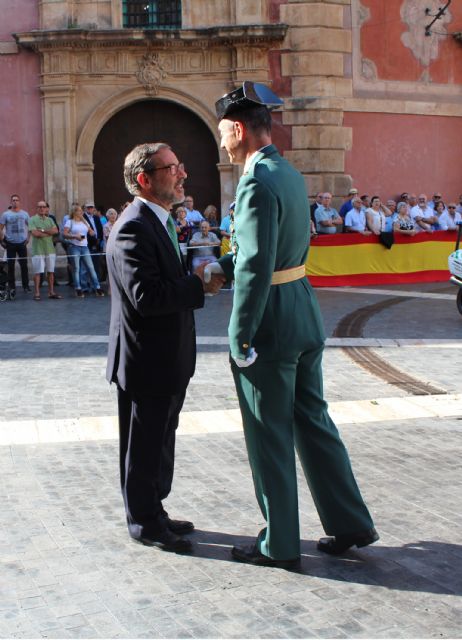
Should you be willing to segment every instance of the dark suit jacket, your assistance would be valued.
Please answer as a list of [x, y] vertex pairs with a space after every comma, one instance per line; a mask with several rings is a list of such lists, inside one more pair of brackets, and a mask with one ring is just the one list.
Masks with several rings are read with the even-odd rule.
[[98, 215], [95, 215], [91, 217], [86, 213], [84, 213], [84, 217], [87, 222], [93, 231], [92, 219], [96, 230], [96, 235], [92, 236], [88, 234], [87, 238], [90, 249], [99, 250], [104, 237], [103, 231], [103, 227], [100, 219]]
[[193, 309], [202, 307], [204, 303], [203, 287], [199, 276], [187, 276], [183, 264], [179, 259], [168, 233], [154, 212], [136, 197], [132, 204], [125, 209], [111, 231], [107, 244], [107, 263], [111, 289], [111, 315], [107, 371], [107, 379], [118, 384], [123, 390], [154, 395], [167, 395], [179, 393], [185, 390], [195, 368], [196, 344]]

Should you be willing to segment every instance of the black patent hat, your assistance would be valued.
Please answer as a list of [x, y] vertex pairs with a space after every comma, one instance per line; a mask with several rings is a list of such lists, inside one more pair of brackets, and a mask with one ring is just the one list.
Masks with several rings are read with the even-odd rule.
[[266, 106], [270, 111], [283, 105], [283, 100], [277, 96], [265, 85], [248, 81], [244, 81], [242, 86], [225, 95], [215, 103], [216, 114], [219, 120], [232, 113], [254, 107], [259, 106]]

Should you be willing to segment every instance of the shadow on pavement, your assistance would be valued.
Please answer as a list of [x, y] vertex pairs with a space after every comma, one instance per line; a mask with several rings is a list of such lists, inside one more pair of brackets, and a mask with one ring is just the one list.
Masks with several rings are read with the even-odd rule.
[[[462, 566], [462, 545], [431, 541], [420, 541], [394, 547], [378, 545], [359, 550], [350, 550], [342, 556], [330, 556], [318, 551], [316, 547], [316, 541], [302, 540], [301, 568], [297, 573], [330, 580], [385, 587], [392, 590], [425, 592], [439, 594], [462, 595], [462, 582], [460, 578]], [[249, 545], [255, 541], [253, 537], [196, 529], [190, 537], [195, 544], [195, 557], [217, 560], [233, 561], [230, 554], [231, 547], [235, 545]]]

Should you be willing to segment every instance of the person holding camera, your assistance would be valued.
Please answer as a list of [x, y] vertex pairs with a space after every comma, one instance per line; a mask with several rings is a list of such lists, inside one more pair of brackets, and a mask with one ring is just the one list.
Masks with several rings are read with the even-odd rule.
[[93, 235], [95, 232], [85, 220], [83, 216], [83, 211], [81, 205], [73, 205], [70, 212], [69, 217], [64, 226], [63, 233], [64, 237], [69, 241], [69, 251], [73, 264], [73, 271], [74, 285], [76, 296], [80, 298], [84, 298], [84, 294], [81, 288], [80, 277], [80, 260], [82, 260], [90, 276], [97, 297], [103, 297], [104, 295], [94, 268], [88, 246], [88, 237]]

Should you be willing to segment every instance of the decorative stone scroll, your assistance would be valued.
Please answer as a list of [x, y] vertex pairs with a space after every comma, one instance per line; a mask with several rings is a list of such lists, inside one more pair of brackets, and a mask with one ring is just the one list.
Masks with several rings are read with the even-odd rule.
[[158, 53], [149, 52], [144, 55], [139, 62], [139, 68], [135, 75], [140, 84], [143, 85], [148, 95], [155, 96], [158, 92], [161, 81], [168, 75], [165, 69]]

